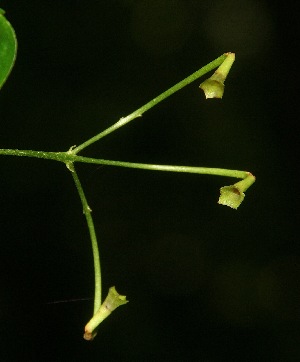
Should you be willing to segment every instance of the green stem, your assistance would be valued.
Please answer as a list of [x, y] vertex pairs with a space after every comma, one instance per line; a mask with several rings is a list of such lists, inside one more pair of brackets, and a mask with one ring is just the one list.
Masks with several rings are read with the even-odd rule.
[[111, 133], [121, 127], [128, 123], [134, 119], [142, 116], [142, 114], [162, 101], [185, 86], [189, 84], [210, 71], [214, 69], [224, 62], [228, 54], [226, 53], [209, 63], [181, 81], [158, 96], [129, 115], [120, 119], [120, 120], [113, 125], [108, 128], [97, 135], [89, 139], [80, 145], [76, 147], [71, 151], [76, 154], [100, 139]]
[[74, 167], [73, 163], [68, 163], [67, 166], [71, 173], [80, 197], [83, 208], [83, 212], [85, 215], [90, 235], [92, 245], [94, 264], [95, 284], [94, 307], [94, 316], [99, 309], [101, 305], [101, 297], [102, 291], [101, 274], [100, 259], [99, 252], [95, 230], [90, 208], [89, 206], [80, 181]]
[[56, 152], [40, 151], [30, 150], [8, 149], [0, 149], [0, 155], [12, 156], [25, 157], [29, 157], [45, 159], [58, 161], [65, 162], [71, 162], [74, 158], [70, 156], [67, 152]]
[[91, 163], [111, 166], [141, 169], [156, 171], [180, 172], [187, 173], [202, 174], [220, 176], [239, 178], [243, 179], [247, 177], [249, 172], [243, 171], [227, 169], [219, 168], [197, 167], [189, 166], [167, 165], [148, 164], [127, 162], [110, 160], [99, 159], [95, 159], [86, 157], [77, 156], [74, 162], [78, 162]]
[[121, 167], [150, 170], [174, 172], [190, 173], [212, 175], [230, 177], [244, 179], [248, 176], [248, 172], [246, 171], [235, 170], [219, 168], [197, 167], [169, 165], [162, 165], [138, 163], [127, 162], [101, 159], [90, 158], [82, 156], [78, 156], [68, 152], [50, 152], [26, 150], [22, 150], [0, 149], [0, 155], [21, 156], [40, 158], [58, 161], [68, 164], [77, 162], [103, 165]]

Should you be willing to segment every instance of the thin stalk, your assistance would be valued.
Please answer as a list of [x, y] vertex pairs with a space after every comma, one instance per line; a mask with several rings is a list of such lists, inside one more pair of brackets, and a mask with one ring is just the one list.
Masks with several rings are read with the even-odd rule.
[[71, 163], [79, 162], [83, 163], [96, 164], [119, 167], [125, 167], [130, 168], [160, 171], [177, 172], [201, 174], [230, 177], [244, 179], [248, 176], [248, 172], [246, 171], [235, 170], [219, 168], [198, 167], [171, 165], [164, 165], [150, 164], [126, 162], [113, 160], [98, 159], [81, 156], [78, 156], [68, 152], [50, 152], [26, 150], [22, 150], [0, 149], [0, 155], [19, 156], [40, 158], [58, 161], [66, 163], [66, 164]]
[[167, 165], [148, 164], [140, 163], [136, 163], [119, 161], [99, 159], [88, 158], [88, 157], [77, 156], [74, 160], [74, 162], [78, 162], [98, 164], [110, 166], [123, 167], [129, 168], [142, 169], [156, 171], [178, 172], [211, 175], [230, 177], [243, 179], [248, 176], [248, 172], [246, 171], [235, 170], [219, 168], [197, 167], [189, 166]]
[[89, 206], [80, 181], [77, 174], [73, 164], [71, 162], [67, 165], [71, 173], [74, 181], [83, 207], [83, 212], [86, 218], [87, 223], [90, 235], [92, 246], [93, 255], [94, 263], [95, 287], [94, 304], [94, 316], [99, 309], [101, 305], [102, 283], [101, 275], [100, 258], [97, 240], [93, 221], [91, 213], [91, 210]]
[[227, 56], [227, 54], [224, 54], [219, 57], [198, 70], [161, 94], [129, 115], [122, 118], [113, 125], [108, 128], [97, 135], [89, 139], [80, 145], [74, 148], [72, 152], [76, 154], [92, 144], [97, 141], [121, 127], [128, 123], [134, 119], [142, 116], [142, 114], [182, 88], [187, 85], [194, 81], [205, 74], [214, 69], [223, 63]]
[[45, 159], [58, 161], [65, 162], [70, 162], [74, 159], [73, 158], [68, 156], [70, 155], [66, 152], [56, 152], [40, 151], [30, 150], [8, 149], [0, 149], [0, 155], [12, 156], [25, 157], [29, 157]]

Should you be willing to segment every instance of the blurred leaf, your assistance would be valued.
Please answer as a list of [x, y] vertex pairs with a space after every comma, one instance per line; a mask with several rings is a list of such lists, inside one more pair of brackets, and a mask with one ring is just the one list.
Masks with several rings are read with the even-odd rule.
[[11, 25], [6, 19], [4, 15], [4, 11], [0, 8], [0, 90], [11, 71], [14, 64], [16, 58], [17, 46], [17, 42], [14, 30]]

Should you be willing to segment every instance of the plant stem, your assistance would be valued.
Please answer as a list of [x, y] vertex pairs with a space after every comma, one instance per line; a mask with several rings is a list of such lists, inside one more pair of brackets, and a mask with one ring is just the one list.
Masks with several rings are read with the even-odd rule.
[[248, 176], [248, 172], [246, 171], [235, 170], [219, 168], [197, 167], [189, 166], [167, 165], [148, 164], [127, 162], [110, 160], [98, 159], [89, 158], [87, 157], [77, 156], [74, 162], [92, 163], [110, 166], [122, 167], [148, 170], [157, 171], [180, 172], [187, 173], [202, 174], [220, 176], [231, 177], [243, 179]]
[[77, 189], [80, 197], [83, 208], [83, 212], [85, 215], [90, 235], [92, 246], [93, 255], [94, 263], [95, 287], [94, 304], [94, 310], [93, 314], [95, 315], [99, 309], [101, 305], [102, 283], [101, 275], [100, 258], [96, 235], [90, 207], [89, 206], [80, 181], [77, 174], [73, 164], [69, 163], [67, 166], [71, 173]]
[[162, 165], [138, 163], [127, 162], [111, 160], [99, 159], [91, 158], [82, 156], [78, 156], [68, 152], [51, 152], [24, 150], [0, 149], [0, 155], [21, 156], [40, 158], [58, 161], [66, 163], [66, 164], [71, 163], [79, 162], [83, 163], [96, 164], [111, 166], [132, 168], [139, 169], [162, 171], [177, 172], [201, 174], [220, 176], [230, 177], [244, 179], [248, 176], [248, 172], [246, 171], [235, 170], [219, 168], [197, 167], [188, 166]]
[[41, 151], [29, 150], [9, 149], [0, 149], [0, 155], [14, 156], [23, 157], [28, 157], [39, 158], [58, 161], [65, 162], [72, 162], [73, 158], [69, 156], [70, 155], [66, 152], [55, 152]]
[[195, 72], [161, 94], [129, 115], [122, 118], [113, 125], [108, 128], [97, 135], [89, 139], [80, 145], [76, 147], [71, 151], [76, 154], [100, 139], [113, 132], [131, 121], [136, 118], [142, 116], [142, 114], [162, 101], [185, 86], [189, 84], [205, 74], [219, 66], [227, 58], [227, 53], [222, 55], [213, 61], [209, 63]]

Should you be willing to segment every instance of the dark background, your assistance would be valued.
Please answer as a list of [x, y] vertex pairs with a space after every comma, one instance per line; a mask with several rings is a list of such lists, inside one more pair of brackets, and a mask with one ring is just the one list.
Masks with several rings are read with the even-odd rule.
[[300, 361], [300, 332], [299, 243], [296, 225], [299, 214], [297, 209], [294, 118], [284, 111], [290, 86], [283, 81], [288, 73], [282, 61], [279, 11], [271, 1], [237, 0], [215, 1], [152, 1], [116, 0], [111, 1], [1, 1], [0, 5], [15, 28], [19, 43], [18, 58], [12, 74], [0, 93], [0, 147], [52, 151], [63, 151], [81, 143], [130, 113], [202, 66], [228, 51], [236, 52], [236, 62], [226, 82], [226, 90], [222, 100], [206, 100], [198, 87], [200, 80], [190, 85], [131, 123], [82, 152], [85, 156], [137, 162], [232, 168], [251, 171], [258, 180], [246, 193], [246, 198], [238, 212], [217, 204], [219, 188], [235, 181], [221, 177], [153, 172], [80, 164], [77, 168], [91, 206], [100, 245], [104, 295], [112, 284], [131, 302], [115, 312], [100, 326], [97, 338], [92, 343], [82, 340], [83, 328], [92, 313], [93, 301], [52, 304], [48, 302], [93, 296], [93, 267], [91, 247], [79, 199], [71, 177], [64, 165], [51, 161], [1, 156], [0, 199], [0, 360], [8, 361]]

